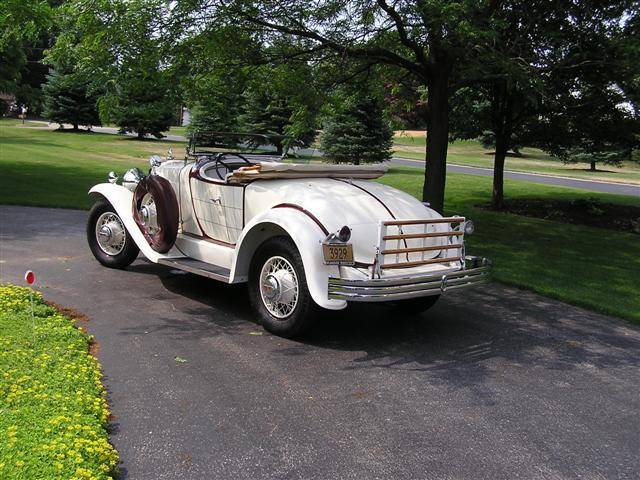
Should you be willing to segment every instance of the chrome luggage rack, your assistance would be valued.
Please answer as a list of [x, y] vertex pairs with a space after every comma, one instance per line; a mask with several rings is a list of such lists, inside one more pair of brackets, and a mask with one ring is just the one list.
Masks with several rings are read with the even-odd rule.
[[[461, 269], [465, 267], [464, 235], [466, 219], [462, 217], [456, 216], [430, 219], [410, 220], [397, 220], [381, 221], [379, 227], [378, 240], [372, 278], [381, 277], [382, 270], [413, 267], [432, 264], [457, 262]], [[439, 252], [438, 256], [426, 258], [427, 252]], [[449, 227], [445, 230], [437, 227], [445, 224]], [[388, 256], [394, 256], [392, 262], [388, 261]], [[410, 233], [405, 232], [408, 226], [412, 229]], [[418, 259], [410, 259], [411, 255], [415, 257], [419, 253]], [[419, 245], [409, 246], [408, 242], [415, 243]], [[434, 240], [443, 240], [434, 245]], [[395, 241], [395, 245], [388, 244]]]

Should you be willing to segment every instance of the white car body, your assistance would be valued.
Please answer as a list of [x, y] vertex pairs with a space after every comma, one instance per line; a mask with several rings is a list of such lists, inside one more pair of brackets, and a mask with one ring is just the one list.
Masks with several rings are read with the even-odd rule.
[[[325, 309], [344, 309], [349, 301], [387, 301], [439, 294], [450, 288], [470, 286], [487, 280], [490, 267], [488, 260], [465, 256], [463, 239], [466, 220], [456, 216], [457, 227], [407, 193], [376, 182], [334, 175], [329, 168], [323, 178], [281, 178], [259, 179], [238, 183], [211, 178], [195, 161], [169, 160], [154, 167], [152, 173], [166, 178], [171, 184], [178, 200], [180, 215], [178, 234], [173, 248], [163, 255], [151, 248], [132, 216], [133, 188], [112, 183], [99, 184], [90, 189], [90, 194], [104, 197], [114, 207], [139, 249], [149, 261], [168, 265], [229, 283], [247, 282], [251, 258], [260, 245], [271, 237], [285, 235], [293, 240], [302, 258], [309, 291], [314, 302]], [[325, 264], [322, 245], [344, 226], [351, 228], [354, 265]], [[384, 241], [384, 237], [396, 234], [404, 238]], [[423, 233], [430, 233], [422, 238], [410, 238]], [[385, 254], [400, 249], [408, 252]], [[402, 223], [399, 227], [388, 222]]]

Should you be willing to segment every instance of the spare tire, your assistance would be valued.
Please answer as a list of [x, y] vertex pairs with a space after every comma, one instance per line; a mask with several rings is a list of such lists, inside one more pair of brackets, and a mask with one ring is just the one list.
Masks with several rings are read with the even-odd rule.
[[167, 253], [174, 244], [177, 236], [179, 219], [179, 208], [175, 193], [169, 181], [159, 175], [149, 175], [140, 180], [134, 191], [133, 200], [133, 217], [148, 243], [154, 250], [160, 253]]

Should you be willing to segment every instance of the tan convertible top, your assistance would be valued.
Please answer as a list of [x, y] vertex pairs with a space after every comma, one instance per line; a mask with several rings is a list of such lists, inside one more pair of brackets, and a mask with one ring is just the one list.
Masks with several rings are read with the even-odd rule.
[[388, 170], [388, 166], [384, 164], [358, 165], [339, 165], [315, 163], [302, 164], [273, 162], [262, 162], [251, 166], [242, 167], [227, 175], [226, 179], [230, 183], [242, 183], [260, 179], [308, 178], [346, 178], [375, 179], [385, 174]]

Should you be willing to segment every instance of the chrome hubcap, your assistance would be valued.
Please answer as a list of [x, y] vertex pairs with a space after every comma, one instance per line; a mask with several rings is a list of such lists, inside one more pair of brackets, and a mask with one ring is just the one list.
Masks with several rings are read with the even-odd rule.
[[158, 228], [157, 217], [155, 202], [151, 194], [146, 194], [141, 201], [141, 205], [139, 211], [141, 219], [141, 223], [147, 228], [149, 234], [152, 235], [157, 232]]
[[295, 270], [288, 260], [279, 256], [268, 258], [262, 268], [260, 276], [260, 292], [263, 303], [271, 315], [277, 318], [283, 319], [291, 315], [297, 305], [299, 294], [298, 279]]
[[107, 254], [113, 256], [121, 253], [124, 248], [126, 239], [125, 228], [120, 218], [114, 212], [105, 212], [97, 219], [95, 230], [97, 243], [101, 250]]

